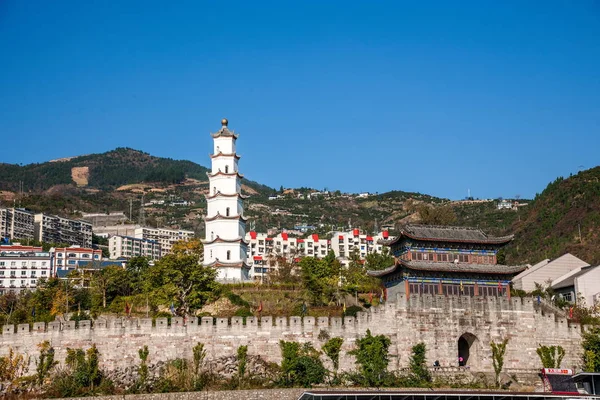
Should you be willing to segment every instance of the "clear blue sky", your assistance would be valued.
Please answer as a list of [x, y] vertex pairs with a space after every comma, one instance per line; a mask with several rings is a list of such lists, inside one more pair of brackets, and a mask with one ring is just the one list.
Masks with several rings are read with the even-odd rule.
[[25, 164], [69, 156], [107, 151], [123, 145], [159, 156], [190, 160], [209, 167], [212, 133], [218, 129], [223, 116], [239, 134], [240, 171], [248, 178], [277, 188], [305, 186], [352, 192], [416, 191], [454, 199], [465, 197], [469, 187], [474, 197], [532, 197], [556, 177], [600, 165], [600, 2], [596, 1], [475, 1], [471, 2], [331, 1], [225, 1], [41, 1], [0, 0], [0, 161]]

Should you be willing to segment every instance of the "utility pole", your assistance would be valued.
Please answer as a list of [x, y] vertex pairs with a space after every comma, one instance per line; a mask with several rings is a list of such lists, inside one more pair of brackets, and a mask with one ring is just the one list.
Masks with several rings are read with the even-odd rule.
[[132, 222], [133, 222], [132, 215], [132, 207], [133, 199], [130, 198], [129, 201], [130, 205], [129, 203], [129, 212], [130, 216], [129, 220]]

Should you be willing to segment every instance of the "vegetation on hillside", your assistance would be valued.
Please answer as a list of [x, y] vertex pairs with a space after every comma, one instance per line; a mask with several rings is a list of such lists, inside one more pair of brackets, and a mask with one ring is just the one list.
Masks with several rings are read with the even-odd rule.
[[560, 178], [549, 184], [543, 192], [535, 197], [534, 201], [529, 205], [526, 215], [514, 222], [512, 229], [515, 235], [515, 239], [507, 248], [506, 254], [508, 263], [521, 263], [525, 262], [534, 263], [546, 258], [555, 258], [569, 252], [593, 265], [600, 264], [600, 166], [579, 173], [568, 178]]

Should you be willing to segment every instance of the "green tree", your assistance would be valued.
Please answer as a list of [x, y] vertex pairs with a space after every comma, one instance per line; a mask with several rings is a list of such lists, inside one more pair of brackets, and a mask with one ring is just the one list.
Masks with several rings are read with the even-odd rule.
[[584, 368], [586, 372], [600, 372], [600, 327], [594, 327], [583, 333], [582, 337], [583, 359]]
[[560, 368], [560, 365], [565, 354], [565, 349], [561, 346], [545, 346], [540, 344], [536, 351], [542, 363], [542, 368]]
[[181, 252], [168, 254], [149, 268], [146, 274], [146, 281], [147, 289], [152, 299], [155, 304], [169, 304], [174, 303], [178, 315], [189, 314], [191, 309], [198, 309], [213, 297], [219, 286], [216, 280], [216, 269], [200, 265], [198, 255]]
[[356, 340], [356, 348], [348, 353], [356, 357], [356, 363], [359, 367], [359, 371], [362, 376], [365, 385], [376, 387], [381, 386], [387, 373], [387, 369], [389, 362], [389, 348], [391, 341], [388, 337], [381, 335], [373, 336], [368, 329], [365, 337]]
[[409, 364], [412, 376], [414, 380], [421, 383], [424, 382], [431, 382], [431, 376], [429, 371], [427, 367], [426, 354], [426, 347], [425, 343], [421, 342], [412, 347], [412, 353]]
[[138, 350], [138, 352], [140, 359], [140, 364], [138, 368], [138, 382], [139, 390], [143, 392], [146, 391], [148, 383], [148, 377], [149, 371], [147, 363], [147, 359], [149, 355], [149, 351], [146, 345], [144, 347]]
[[246, 345], [244, 346], [239, 346], [237, 350], [238, 370], [238, 385], [241, 385], [242, 380], [243, 381], [246, 370], [247, 364], [247, 360], [248, 346]]
[[54, 360], [55, 352], [49, 341], [45, 341], [37, 345], [40, 352], [39, 360], [36, 363], [36, 381], [39, 386], [42, 386], [47, 375], [58, 362]]
[[500, 382], [499, 378], [503, 368], [504, 358], [508, 341], [508, 337], [499, 343], [491, 342], [490, 341], [490, 345], [492, 353], [492, 362], [495, 374], [495, 380], [496, 386], [500, 387]]
[[328, 340], [322, 347], [323, 352], [328, 356], [331, 361], [336, 375], [339, 367], [339, 358], [343, 341], [342, 337], [335, 337]]
[[98, 268], [91, 272], [90, 286], [92, 294], [92, 303], [105, 309], [117, 296], [126, 296], [131, 294], [131, 290], [129, 276], [126, 269], [124, 269], [118, 266], [109, 266], [105, 268]]
[[368, 253], [365, 259], [365, 263], [364, 265], [366, 270], [382, 270], [393, 266], [395, 261], [393, 256], [391, 256], [388, 247], [384, 247], [381, 253], [375, 252]]
[[306, 343], [302, 345], [296, 342], [288, 342], [281, 340], [280, 345], [282, 356], [281, 373], [280, 384], [287, 387], [292, 387], [296, 386], [303, 387], [311, 387], [316, 384], [322, 383], [325, 379], [326, 371], [319, 357], [319, 353], [314, 349], [310, 343]]
[[333, 299], [338, 286], [341, 265], [335, 258], [329, 262], [325, 259], [318, 259], [314, 257], [304, 257], [299, 263], [303, 284], [308, 296], [309, 296], [313, 305], [319, 305], [326, 304]]

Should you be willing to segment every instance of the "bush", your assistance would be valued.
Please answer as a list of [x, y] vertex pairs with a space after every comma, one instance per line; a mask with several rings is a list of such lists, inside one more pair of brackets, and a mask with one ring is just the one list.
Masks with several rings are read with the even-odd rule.
[[344, 313], [344, 316], [347, 316], [356, 317], [358, 311], [359, 312], [364, 311], [362, 307], [355, 305], [348, 307]]
[[244, 307], [237, 309], [235, 313], [234, 312], [234, 316], [241, 317], [251, 317], [254, 315], [248, 308]]
[[301, 345], [297, 342], [286, 342], [281, 339], [280, 344], [282, 355], [281, 374], [279, 380], [279, 385], [286, 387], [311, 387], [316, 384], [323, 383], [326, 375], [326, 371], [319, 357], [319, 352], [314, 349], [310, 343], [306, 343]]
[[250, 308], [250, 304], [246, 301], [240, 296], [234, 293], [230, 292], [226, 294], [226, 296], [230, 301], [231, 303], [240, 307]]

